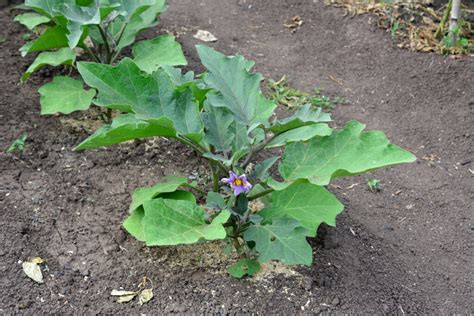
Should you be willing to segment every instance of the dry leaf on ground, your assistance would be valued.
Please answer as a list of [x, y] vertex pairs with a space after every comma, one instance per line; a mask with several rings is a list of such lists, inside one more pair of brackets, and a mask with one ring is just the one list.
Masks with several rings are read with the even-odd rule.
[[40, 268], [38, 264], [34, 262], [23, 262], [22, 265], [23, 270], [26, 275], [34, 281], [38, 283], [43, 283], [43, 276]]
[[217, 37], [216, 37], [211, 33], [209, 31], [203, 30], [198, 30], [196, 34], [192, 36], [195, 38], [205, 42], [215, 42], [217, 41]]

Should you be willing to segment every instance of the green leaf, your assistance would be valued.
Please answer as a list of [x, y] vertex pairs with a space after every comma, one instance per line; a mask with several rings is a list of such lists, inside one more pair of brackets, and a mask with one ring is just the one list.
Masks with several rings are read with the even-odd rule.
[[366, 126], [356, 121], [350, 121], [343, 130], [335, 131], [330, 135], [323, 137], [315, 137], [306, 142], [293, 143], [287, 146], [279, 170], [283, 178], [288, 181], [293, 181], [302, 178], [308, 179], [312, 184], [327, 185], [333, 179], [337, 177], [355, 175], [374, 170], [382, 167], [415, 161], [416, 157], [409, 152], [397, 146], [390, 143], [382, 132], [378, 131], [362, 132]]
[[204, 111], [201, 115], [206, 131], [204, 139], [207, 143], [215, 147], [216, 150], [221, 151], [226, 151], [230, 150], [235, 136], [229, 126], [233, 123], [233, 116], [231, 112], [224, 108], [213, 107], [207, 100], [204, 103]]
[[17, 15], [14, 20], [15, 21], [20, 23], [26, 27], [30, 30], [33, 30], [36, 26], [49, 22], [50, 20], [49, 18], [36, 13], [28, 12], [29, 13], [25, 13]]
[[[143, 224], [142, 222], [145, 216], [144, 208], [141, 204], [139, 207], [132, 211], [128, 218], [124, 221], [123, 225], [125, 229], [139, 241], [145, 241], [145, 236], [143, 230]], [[179, 190], [175, 190], [177, 191], [158, 193], [154, 198], [160, 198], [178, 200], [186, 200], [191, 202], [196, 203], [195, 197], [191, 192]]]
[[271, 148], [283, 146], [290, 143], [297, 142], [306, 141], [316, 136], [327, 136], [331, 134], [332, 130], [327, 124], [321, 123], [311, 125], [303, 126], [293, 129], [287, 131], [280, 134], [273, 139], [265, 148]]
[[151, 187], [138, 188], [132, 192], [132, 200], [129, 211], [132, 212], [141, 206], [147, 201], [151, 200], [163, 193], [167, 193], [176, 191], [180, 187], [191, 187], [192, 185], [188, 183], [187, 177], [182, 176], [169, 176], [162, 178], [160, 182]]
[[138, 119], [132, 114], [124, 114], [114, 119], [111, 125], [107, 125], [102, 127], [76, 147], [73, 150], [80, 150], [108, 146], [135, 139], [158, 136], [169, 137], [175, 137], [176, 133], [172, 121], [165, 117], [149, 122]]
[[15, 140], [7, 149], [6, 152], [9, 153], [20, 152], [20, 154], [23, 150], [26, 142], [27, 136], [28, 138], [28, 133], [23, 133], [20, 137]]
[[185, 58], [180, 44], [176, 40], [175, 36], [163, 35], [152, 39], [139, 42], [134, 45], [132, 49], [135, 63], [144, 71], [148, 73], [152, 73], [162, 66], [170, 66], [187, 65], [187, 62]]
[[244, 240], [255, 242], [255, 247], [259, 254], [259, 262], [263, 263], [272, 260], [278, 260], [288, 264], [300, 264], [311, 265], [312, 261], [312, 249], [306, 239], [308, 232], [297, 220], [289, 218], [275, 218], [272, 224], [265, 224], [267, 225], [257, 224], [249, 227], [244, 233]]
[[228, 273], [232, 276], [239, 279], [247, 275], [252, 276], [254, 276], [259, 270], [260, 272], [260, 266], [259, 262], [254, 260], [248, 259], [242, 259], [237, 262], [231, 266], [227, 268]]
[[56, 10], [60, 5], [67, 3], [74, 3], [74, 0], [25, 0], [25, 6], [29, 7], [39, 13], [47, 16], [51, 18], [59, 14]]
[[191, 134], [202, 134], [203, 128], [203, 124], [200, 118], [199, 111], [199, 107], [194, 98], [193, 92], [189, 86], [182, 89], [176, 89], [172, 81], [165, 71], [161, 69], [152, 74], [153, 89], [144, 89], [143, 93], [147, 94], [151, 97], [143, 102], [132, 105], [132, 110], [137, 114], [137, 118], [148, 119], [158, 118], [165, 116], [171, 119], [174, 123], [177, 130], [181, 133], [186, 135]]
[[154, 94], [155, 84], [154, 80], [150, 76], [145, 76], [137, 65], [130, 58], [125, 58], [116, 66], [87, 62], [78, 62], [78, 69], [82, 77], [86, 84], [98, 90], [99, 92], [94, 103], [99, 106], [113, 108], [126, 112], [130, 112], [133, 105], [144, 103], [152, 98], [151, 92]]
[[214, 192], [210, 192], [209, 191], [206, 199], [206, 206], [204, 206], [208, 209], [215, 210], [219, 211], [225, 209], [227, 206], [225, 201], [221, 194]]
[[[209, 72], [204, 78], [206, 84], [218, 91], [207, 94], [211, 106], [228, 108], [235, 116], [236, 120], [248, 126], [251, 126], [257, 123], [266, 123], [273, 110], [273, 103], [271, 103], [262, 96], [260, 88], [261, 74], [257, 73], [250, 74], [247, 70], [249, 63], [241, 56], [228, 57], [210, 48], [203, 45], [198, 45], [197, 50], [203, 64]], [[264, 104], [265, 108], [260, 107], [259, 104]]]
[[254, 173], [251, 176], [263, 181], [269, 177], [269, 175], [268, 170], [272, 167], [279, 158], [278, 156], [274, 156], [265, 160], [261, 163], [256, 165]]
[[142, 222], [145, 239], [147, 246], [159, 246], [196, 243], [201, 240], [214, 240], [223, 239], [227, 236], [223, 225], [230, 218], [230, 213], [226, 210], [219, 213], [210, 224], [206, 224], [205, 219], [205, 213], [203, 209], [191, 201], [160, 199], [154, 199], [144, 203], [144, 208], [145, 216]]
[[83, 82], [69, 77], [62, 76], [58, 76], [53, 78], [53, 82], [43, 85], [38, 91], [41, 96], [40, 100], [41, 108], [41, 114], [43, 115], [59, 113], [68, 114], [80, 110], [85, 110], [89, 108], [95, 95], [95, 90], [85, 90], [83, 87]]
[[310, 125], [323, 122], [330, 122], [331, 120], [329, 114], [322, 112], [321, 108], [316, 109], [318, 110], [313, 110], [309, 104], [302, 106], [293, 116], [278, 121], [271, 127], [271, 131], [278, 134], [303, 126]]
[[158, 23], [157, 16], [166, 9], [165, 0], [140, 0], [136, 1], [122, 0], [113, 0], [112, 3], [120, 3], [122, 10], [120, 10], [122, 16], [114, 20], [110, 25], [109, 29], [116, 41], [118, 41], [121, 31], [124, 28], [123, 34], [116, 48], [120, 50], [129, 45], [135, 42], [137, 34], [146, 29], [157, 25]]
[[162, 117], [166, 117], [174, 123], [174, 127], [179, 133], [187, 136], [197, 142], [203, 137], [203, 126], [199, 114], [199, 105], [195, 102], [192, 89], [188, 87], [177, 89], [171, 78], [162, 68], [150, 75], [142, 72], [130, 58], [125, 58], [116, 66], [82, 62], [78, 63], [78, 69], [87, 84], [99, 91], [98, 96], [95, 102], [98, 105], [136, 113], [136, 118], [145, 120], [153, 125], [155, 120], [159, 121]]
[[44, 51], [48, 50], [61, 48], [68, 47], [67, 31], [63, 28], [59, 26], [52, 27], [48, 27], [45, 32], [40, 35], [40, 37], [35, 40], [24, 45], [20, 49], [21, 55], [24, 56], [32, 52]]
[[291, 218], [295, 219], [304, 227], [308, 230], [310, 236], [316, 236], [316, 231], [320, 224], [324, 222], [328, 225], [332, 226], [336, 226], [336, 216], [341, 213], [344, 207], [338, 200], [338, 199], [323, 187], [309, 183], [307, 180], [298, 180], [283, 190], [275, 191], [271, 194], [271, 205], [258, 213], [259, 216], [263, 217], [265, 221], [271, 221], [277, 218]]
[[76, 56], [72, 50], [66, 47], [53, 52], [46, 52], [40, 53], [32, 64], [28, 68], [21, 78], [22, 82], [26, 81], [32, 73], [38, 70], [47, 65], [58, 66], [64, 64], [68, 65], [72, 65], [75, 61]]
[[97, 5], [96, 1], [92, 1], [89, 5], [85, 6], [78, 5], [74, 3], [66, 3], [59, 5], [53, 10], [62, 15], [67, 19], [68, 39], [69, 47], [73, 48], [77, 46], [83, 33], [85, 25], [99, 25], [101, 21], [99, 6]]

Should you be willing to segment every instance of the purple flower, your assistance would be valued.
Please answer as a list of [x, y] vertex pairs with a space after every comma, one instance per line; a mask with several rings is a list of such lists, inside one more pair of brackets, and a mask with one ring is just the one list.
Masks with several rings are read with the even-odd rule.
[[247, 180], [245, 174], [238, 176], [232, 171], [229, 172], [230, 177], [228, 178], [223, 178], [222, 181], [223, 182], [230, 185], [234, 191], [234, 195], [237, 196], [243, 192], [247, 193], [251, 190], [252, 186]]

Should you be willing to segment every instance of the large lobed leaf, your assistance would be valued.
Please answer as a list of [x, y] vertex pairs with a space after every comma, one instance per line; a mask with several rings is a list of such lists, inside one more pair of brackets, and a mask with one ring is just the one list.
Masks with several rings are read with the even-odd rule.
[[145, 242], [149, 246], [159, 246], [196, 243], [201, 240], [213, 240], [224, 239], [226, 236], [226, 231], [223, 225], [230, 218], [230, 212], [226, 210], [220, 212], [209, 225], [205, 222], [205, 211], [194, 202], [185, 200], [155, 199], [144, 203], [144, 211], [145, 215], [142, 222]]
[[132, 114], [124, 114], [117, 117], [113, 120], [112, 124], [104, 126], [99, 129], [92, 135], [75, 147], [75, 150], [79, 150], [95, 148], [112, 145], [135, 139], [158, 136], [169, 137], [175, 137], [176, 133], [172, 121], [165, 117], [149, 122], [138, 119]]
[[20, 49], [22, 56], [25, 56], [30, 53], [35, 52], [61, 48], [68, 47], [67, 30], [60, 26], [55, 26], [53, 27], [48, 27], [45, 32], [41, 34], [38, 38], [22, 46]]
[[[132, 212], [123, 223], [124, 228], [139, 241], [146, 241], [145, 237], [143, 221], [145, 214], [143, 205], [141, 205]], [[184, 200], [189, 201], [195, 204], [196, 200], [194, 196], [191, 192], [181, 190], [177, 190], [172, 192], [165, 192], [157, 194], [155, 198], [159, 198], [175, 200]], [[143, 202], [150, 201], [151, 199], [147, 200], [143, 200]]]
[[56, 66], [63, 65], [61, 64], [68, 65], [72, 65], [75, 61], [76, 56], [74, 52], [69, 48], [65, 47], [56, 51], [50, 52], [44, 52], [38, 55], [35, 60], [28, 68], [21, 78], [22, 82], [26, 81], [31, 75], [34, 72], [38, 70], [47, 65]]
[[53, 82], [43, 85], [38, 91], [41, 96], [40, 100], [41, 108], [41, 114], [43, 115], [59, 113], [68, 114], [80, 110], [85, 110], [89, 108], [95, 95], [95, 91], [91, 89], [86, 91], [83, 86], [83, 82], [69, 77], [62, 76], [54, 77]]
[[263, 97], [260, 88], [260, 83], [263, 77], [258, 73], [249, 73], [251, 64], [241, 56], [228, 57], [204, 45], [198, 45], [197, 50], [203, 64], [210, 72], [204, 77], [205, 83], [217, 91], [208, 94], [208, 100], [213, 107], [224, 107], [230, 110], [235, 116], [236, 120], [248, 126], [252, 126], [261, 123], [266, 124], [276, 105]]
[[175, 66], [186, 65], [187, 62], [182, 51], [181, 46], [176, 40], [175, 36], [163, 35], [150, 40], [141, 41], [135, 44], [132, 49], [135, 63], [144, 71], [148, 73], [152, 73], [162, 66]]
[[382, 132], [378, 131], [363, 132], [365, 125], [355, 121], [350, 121], [343, 130], [333, 131], [331, 135], [322, 137], [315, 137], [305, 142], [294, 143], [287, 146], [279, 170], [284, 179], [291, 182], [301, 178], [308, 179], [312, 184], [326, 185], [334, 178], [344, 176], [356, 175], [383, 167], [393, 165], [415, 161], [416, 157], [408, 151], [390, 143]]
[[310, 236], [316, 236], [317, 229], [322, 222], [332, 226], [336, 226], [336, 216], [343, 211], [343, 206], [334, 195], [333, 195], [322, 186], [315, 185], [310, 183], [306, 180], [299, 180], [282, 190], [271, 193], [271, 202], [269, 206], [258, 213], [263, 218], [265, 222], [273, 220], [277, 218], [291, 218], [295, 219], [304, 227], [308, 230]]
[[78, 69], [87, 84], [98, 90], [98, 95], [95, 101], [96, 105], [112, 108], [117, 108], [123, 111], [136, 113], [136, 118], [152, 124], [164, 117], [170, 120], [179, 134], [187, 135], [197, 142], [202, 138], [203, 126], [199, 114], [199, 108], [193, 93], [192, 87], [186, 86], [180, 88], [176, 86], [172, 78], [165, 69], [161, 69], [149, 75], [141, 71], [131, 59], [125, 58], [116, 66], [84, 62], [78, 63]]
[[318, 123], [316, 124], [303, 126], [293, 129], [288, 130], [278, 135], [271, 141], [266, 145], [266, 148], [270, 148], [283, 146], [290, 143], [305, 141], [317, 136], [327, 136], [331, 134], [332, 130], [327, 124], [323, 123]]
[[265, 224], [258, 223], [248, 228], [244, 233], [244, 240], [255, 242], [255, 247], [259, 254], [258, 260], [263, 263], [272, 260], [278, 260], [288, 264], [300, 264], [311, 265], [312, 261], [312, 249], [306, 239], [308, 232], [297, 220], [289, 218], [275, 218], [271, 224]]
[[27, 13], [20, 14], [15, 17], [14, 21], [19, 22], [30, 30], [34, 30], [37, 26], [48, 22], [51, 20], [47, 17], [36, 13], [31, 12], [27, 12]]
[[98, 94], [94, 104], [100, 106], [119, 109], [125, 112], [130, 112], [132, 107], [145, 102], [153, 97], [149, 93], [154, 93], [155, 83], [153, 79], [149, 76], [144, 76], [138, 66], [130, 58], [124, 58], [117, 66], [113, 66], [89, 62], [78, 62], [78, 69], [82, 77], [86, 84], [98, 90]]
[[67, 33], [69, 47], [72, 48], [76, 47], [79, 43], [85, 29], [86, 25], [99, 25], [101, 21], [101, 17], [99, 7], [96, 3], [96, 1], [92, 1], [86, 6], [82, 5], [78, 5], [74, 3], [66, 3], [59, 5], [52, 10], [59, 13], [67, 19], [67, 23], [68, 35]]
[[271, 127], [271, 131], [278, 134], [304, 126], [325, 122], [330, 122], [331, 120], [330, 115], [326, 113], [322, 112], [321, 108], [315, 109], [317, 110], [312, 109], [311, 105], [307, 104], [298, 109], [298, 110], [295, 114], [287, 118], [279, 120]]

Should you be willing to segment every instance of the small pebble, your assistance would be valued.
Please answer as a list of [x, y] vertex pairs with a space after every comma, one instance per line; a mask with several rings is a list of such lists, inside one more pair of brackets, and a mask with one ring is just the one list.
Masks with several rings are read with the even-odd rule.
[[340, 302], [339, 297], [338, 299], [337, 297], [333, 299], [332, 304], [334, 306], [336, 306], [340, 304]]

